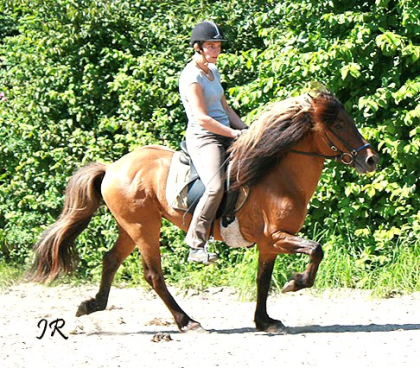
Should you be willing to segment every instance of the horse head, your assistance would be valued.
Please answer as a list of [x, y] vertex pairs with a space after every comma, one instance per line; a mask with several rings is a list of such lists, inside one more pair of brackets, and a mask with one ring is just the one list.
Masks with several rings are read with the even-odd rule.
[[359, 174], [363, 174], [375, 171], [379, 160], [379, 156], [362, 136], [355, 125], [354, 121], [339, 101], [333, 95], [323, 92], [318, 93], [316, 97], [310, 97], [311, 105], [312, 119], [314, 123], [314, 140], [318, 148], [320, 156], [327, 158], [338, 160], [347, 165], [353, 166]]

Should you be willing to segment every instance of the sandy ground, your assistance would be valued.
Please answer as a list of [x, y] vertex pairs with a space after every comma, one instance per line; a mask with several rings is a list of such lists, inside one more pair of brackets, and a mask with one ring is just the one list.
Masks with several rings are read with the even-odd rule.
[[78, 318], [74, 315], [80, 302], [95, 295], [96, 287], [74, 287], [68, 286], [46, 287], [35, 284], [18, 284], [0, 292], [0, 335], [1, 367], [176, 367], [341, 367], [420, 367], [420, 294], [382, 300], [372, 299], [369, 294], [355, 291], [331, 292], [316, 296], [310, 289], [293, 294], [270, 297], [268, 307], [271, 316], [280, 320], [291, 329], [289, 335], [278, 335], [256, 332], [253, 322], [255, 302], [240, 302], [235, 295], [226, 289], [215, 289], [199, 295], [182, 295], [172, 291], [179, 303], [190, 316], [200, 322], [207, 332], [179, 333], [167, 309], [153, 292], [137, 288], [112, 288], [107, 310]]

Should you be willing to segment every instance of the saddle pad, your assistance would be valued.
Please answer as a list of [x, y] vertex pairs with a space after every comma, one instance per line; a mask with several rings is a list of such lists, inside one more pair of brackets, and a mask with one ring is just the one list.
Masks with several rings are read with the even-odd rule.
[[242, 235], [240, 228], [239, 222], [236, 217], [233, 222], [229, 224], [225, 227], [220, 219], [220, 231], [223, 241], [229, 246], [234, 248], [247, 247], [251, 247], [254, 243], [246, 240]]
[[188, 209], [187, 197], [190, 174], [190, 166], [183, 164], [180, 160], [180, 156], [184, 154], [181, 152], [175, 152], [172, 158], [167, 180], [166, 189], [166, 198], [169, 205], [173, 208], [178, 210], [187, 211]]

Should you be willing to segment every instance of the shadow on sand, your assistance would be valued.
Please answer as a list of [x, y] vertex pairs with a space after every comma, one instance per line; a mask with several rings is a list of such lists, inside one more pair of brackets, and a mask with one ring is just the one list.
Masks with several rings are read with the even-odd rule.
[[[330, 325], [324, 326], [316, 325], [293, 327], [288, 327], [288, 335], [294, 335], [314, 333], [361, 333], [384, 332], [407, 331], [413, 331], [420, 330], [420, 324], [385, 324], [381, 325], [377, 324], [371, 324], [367, 325]], [[267, 336], [277, 336], [278, 334], [259, 332], [254, 328], [248, 327], [243, 328], [233, 329], [212, 329], [195, 331], [194, 333], [224, 334], [228, 335], [233, 334], [259, 334]], [[125, 332], [124, 333], [118, 332], [100, 331], [87, 334], [90, 335], [125, 335], [134, 334], [155, 335], [157, 331], [147, 331]], [[160, 334], [178, 334], [179, 331], [175, 329], [169, 329], [171, 330], [159, 331]]]

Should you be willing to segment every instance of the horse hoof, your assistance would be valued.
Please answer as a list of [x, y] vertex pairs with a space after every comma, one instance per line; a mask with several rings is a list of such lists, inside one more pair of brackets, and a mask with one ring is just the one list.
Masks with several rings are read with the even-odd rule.
[[257, 330], [262, 332], [266, 332], [271, 334], [275, 334], [284, 335], [289, 333], [288, 329], [281, 321], [270, 319], [271, 320], [264, 323], [257, 323]]
[[273, 334], [284, 335], [288, 334], [289, 332], [287, 327], [283, 325], [283, 323], [279, 321], [276, 321], [276, 323], [268, 327], [265, 331], [265, 332]]
[[183, 331], [184, 333], [192, 331], [199, 332], [206, 332], [206, 330], [202, 328], [201, 324], [195, 321], [190, 321], [188, 324], [180, 329], [182, 333]]
[[80, 316], [89, 314], [88, 309], [88, 305], [87, 301], [85, 301], [80, 304], [76, 313], [76, 317], [80, 317]]
[[287, 282], [282, 289], [282, 293], [293, 292], [298, 290], [295, 285], [295, 280], [290, 280], [292, 281]]
[[313, 283], [309, 283], [305, 275], [300, 273], [295, 273], [293, 277], [286, 283], [282, 289], [282, 293], [290, 292], [294, 292], [299, 290], [313, 286]]

